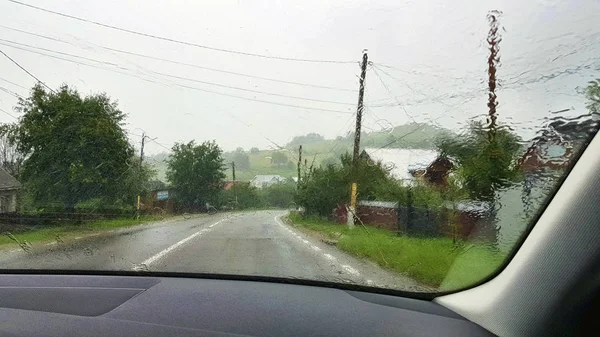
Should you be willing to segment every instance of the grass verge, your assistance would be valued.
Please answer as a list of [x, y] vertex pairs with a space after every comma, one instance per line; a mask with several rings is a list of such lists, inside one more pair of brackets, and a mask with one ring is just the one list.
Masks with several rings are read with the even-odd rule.
[[[32, 243], [55, 241], [59, 237], [62, 239], [67, 239], [72, 237], [88, 235], [94, 233], [138, 225], [145, 223], [162, 220], [161, 218], [149, 216], [145, 216], [138, 219], [127, 218], [106, 220], [90, 221], [92, 222], [77, 225], [75, 224], [68, 224], [25, 230], [17, 232], [11, 232], [11, 235], [21, 243], [27, 242]], [[0, 249], [8, 247], [16, 246], [17, 242], [6, 233], [0, 233]]]
[[295, 227], [324, 236], [331, 240], [336, 240], [338, 248], [355, 256], [373, 261], [385, 268], [408, 276], [426, 285], [436, 287], [441, 291], [454, 290], [472, 285], [493, 273], [504, 261], [506, 255], [484, 244], [464, 244], [455, 245], [450, 238], [429, 238], [398, 236], [393, 232], [386, 230], [368, 227], [368, 232], [361, 226], [351, 230], [345, 225], [336, 224], [319, 218], [303, 217], [297, 214], [290, 214], [289, 219]]

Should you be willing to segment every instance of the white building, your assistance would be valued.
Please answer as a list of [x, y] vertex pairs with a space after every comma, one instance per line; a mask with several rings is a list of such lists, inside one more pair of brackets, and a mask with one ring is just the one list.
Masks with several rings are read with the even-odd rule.
[[251, 185], [257, 188], [261, 188], [270, 186], [279, 183], [283, 183], [287, 181], [287, 179], [279, 175], [256, 175], [250, 182]]
[[438, 157], [439, 155], [438, 151], [418, 149], [402, 149], [368, 148], [364, 148], [363, 155], [367, 155], [374, 162], [381, 162], [384, 168], [388, 169], [393, 178], [407, 182], [411, 181], [415, 179], [413, 173], [426, 170]]

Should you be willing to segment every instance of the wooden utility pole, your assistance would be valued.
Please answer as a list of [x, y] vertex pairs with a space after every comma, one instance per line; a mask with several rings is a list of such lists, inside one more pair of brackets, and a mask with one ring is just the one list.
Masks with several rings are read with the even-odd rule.
[[299, 148], [299, 154], [297, 168], [297, 189], [298, 189], [300, 185], [301, 173], [302, 155], [302, 145], [300, 145]]
[[[146, 136], [144, 131], [142, 134], [141, 146], [140, 155], [140, 161], [139, 166], [140, 170], [142, 169], [144, 154], [144, 150], [145, 140]], [[139, 218], [139, 214], [141, 207], [141, 195], [138, 194], [137, 199], [137, 208], [136, 206], [137, 211], [137, 215]]]
[[[366, 51], [364, 51], [361, 66], [361, 75], [359, 81], [359, 92], [356, 117], [355, 135], [354, 139], [353, 160], [352, 179], [355, 180], [357, 176], [360, 152], [360, 141], [361, 131], [362, 115], [364, 107], [363, 103], [366, 72], [368, 61], [368, 56]], [[347, 219], [349, 228], [354, 228], [354, 216], [356, 212], [357, 193], [358, 187], [356, 181], [351, 184], [351, 195], [350, 206], [348, 210]]]
[[141, 146], [140, 157], [140, 168], [142, 167], [142, 163], [144, 158], [144, 150], [145, 140], [146, 136], [144, 132], [142, 134]]
[[235, 166], [235, 162], [232, 161], [231, 166], [232, 164], [232, 173], [233, 183], [232, 188], [234, 192], [235, 200], [235, 206], [237, 209], [238, 203], [237, 191], [236, 184]]
[[364, 108], [363, 104], [365, 83], [366, 71], [368, 60], [368, 56], [366, 52], [364, 52], [361, 67], [361, 75], [359, 81], [359, 92], [357, 108], [356, 121], [354, 142], [353, 155], [353, 159], [355, 168], [356, 168], [359, 156], [361, 128], [363, 108]]

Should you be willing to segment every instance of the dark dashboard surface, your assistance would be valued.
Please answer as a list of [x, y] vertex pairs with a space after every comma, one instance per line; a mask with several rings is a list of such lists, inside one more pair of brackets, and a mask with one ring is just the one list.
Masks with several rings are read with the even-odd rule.
[[431, 302], [378, 294], [301, 285], [249, 281], [185, 278], [130, 276], [54, 275], [16, 275], [2, 274], [0, 278], [0, 336], [256, 336], [492, 336], [486, 330], [443, 307]]

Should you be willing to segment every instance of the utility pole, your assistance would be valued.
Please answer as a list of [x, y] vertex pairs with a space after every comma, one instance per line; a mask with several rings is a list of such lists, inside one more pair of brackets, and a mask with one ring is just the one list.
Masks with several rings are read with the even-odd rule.
[[142, 163], [144, 158], [144, 150], [145, 140], [146, 136], [144, 132], [142, 134], [141, 146], [140, 157], [140, 168], [142, 167]]
[[301, 172], [302, 156], [302, 145], [300, 145], [299, 148], [299, 154], [297, 168], [297, 189], [299, 189], [301, 176]]
[[[360, 141], [361, 131], [362, 115], [364, 107], [363, 103], [364, 95], [365, 82], [367, 63], [368, 65], [368, 56], [366, 50], [363, 52], [363, 56], [361, 66], [361, 75], [359, 81], [359, 91], [357, 108], [353, 155], [353, 162], [352, 177], [354, 181], [357, 177], [360, 151]], [[356, 213], [357, 191], [358, 187], [356, 182], [353, 182], [351, 186], [351, 198], [347, 216], [347, 220], [349, 228], [354, 228], [354, 216]]]
[[365, 50], [363, 54], [361, 69], [361, 75], [359, 81], [359, 92], [357, 108], [356, 120], [355, 133], [353, 153], [353, 158], [355, 169], [358, 162], [360, 143], [361, 128], [363, 108], [364, 108], [363, 104], [365, 83], [366, 71], [368, 60], [368, 56]]
[[[140, 153], [140, 160], [139, 167], [141, 171], [143, 163], [142, 165], [144, 155], [144, 151], [145, 139], [146, 137], [145, 132], [142, 132], [141, 148]], [[139, 215], [141, 207], [141, 197], [138, 193], [137, 200], [137, 215], [139, 218]]]
[[238, 199], [237, 195], [236, 182], [235, 167], [235, 163], [233, 160], [231, 164], [232, 166], [232, 173], [233, 183], [232, 187], [234, 191], [235, 201], [235, 206], [237, 209], [238, 203]]

